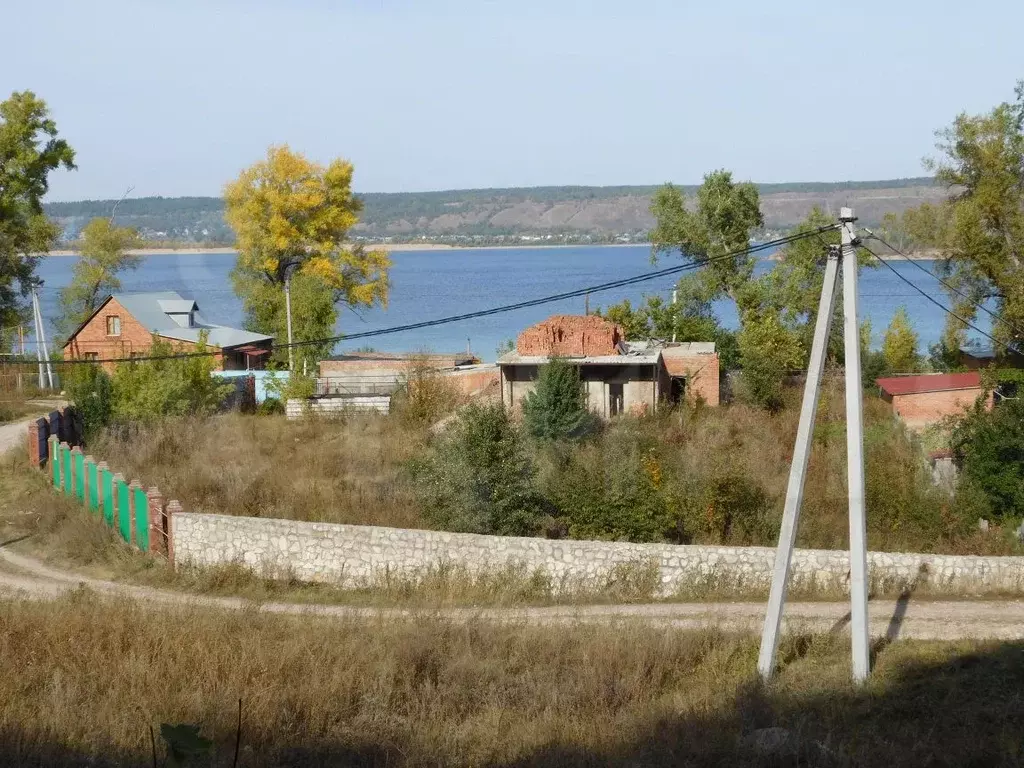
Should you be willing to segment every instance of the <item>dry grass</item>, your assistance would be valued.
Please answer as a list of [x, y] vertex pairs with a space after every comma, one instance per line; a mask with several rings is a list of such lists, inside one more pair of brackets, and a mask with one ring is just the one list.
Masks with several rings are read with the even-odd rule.
[[372, 524], [409, 528], [424, 527], [411, 487], [403, 472], [404, 464], [421, 449], [426, 439], [426, 429], [402, 420], [373, 415], [355, 416], [340, 420], [309, 419], [292, 423], [279, 416], [250, 416], [231, 414], [208, 419], [172, 421], [146, 428], [110, 431], [89, 447], [89, 452], [147, 487], [157, 485], [170, 497], [179, 498], [189, 511], [341, 523]]
[[[784, 642], [781, 677], [766, 690], [755, 685], [756, 640], [714, 632], [690, 633], [625, 625], [552, 628], [447, 624], [436, 620], [348, 623], [182, 609], [157, 614], [132, 605], [110, 606], [82, 592], [52, 605], [6, 603], [0, 606], [0, 655], [7, 671], [0, 679], [0, 763], [19, 766], [150, 765], [149, 724], [193, 723], [214, 740], [215, 756], [198, 764], [232, 765], [238, 698], [243, 699], [241, 766], [527, 766], [910, 765], [1017, 764], [1021, 758], [1019, 691], [1024, 681], [1021, 647], [977, 644], [897, 643], [879, 652], [872, 682], [860, 691], [849, 687], [848, 642], [840, 636], [794, 637]], [[769, 755], [756, 746], [756, 729], [783, 727], [784, 743]]]

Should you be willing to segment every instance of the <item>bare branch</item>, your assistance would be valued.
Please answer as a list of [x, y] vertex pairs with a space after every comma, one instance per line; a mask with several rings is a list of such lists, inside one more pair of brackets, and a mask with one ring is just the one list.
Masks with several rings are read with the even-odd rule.
[[117, 207], [134, 189], [134, 186], [129, 186], [119, 200], [114, 204], [109, 220], [110, 224], [113, 225]]

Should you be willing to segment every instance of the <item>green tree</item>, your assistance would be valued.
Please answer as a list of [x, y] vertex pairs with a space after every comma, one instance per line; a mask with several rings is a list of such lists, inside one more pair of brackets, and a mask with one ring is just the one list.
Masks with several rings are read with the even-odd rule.
[[[210, 415], [220, 408], [233, 388], [232, 384], [212, 375], [216, 368], [215, 359], [208, 355], [175, 358], [167, 356], [183, 351], [154, 336], [149, 356], [166, 358], [118, 364], [113, 376], [113, 419], [124, 422], [149, 422], [172, 416]], [[198, 343], [189, 351], [202, 354], [207, 351], [205, 332]]]
[[74, 265], [71, 283], [60, 291], [61, 317], [58, 323], [59, 330], [65, 337], [69, 335], [97, 309], [106, 296], [121, 289], [121, 282], [117, 274], [127, 269], [134, 270], [141, 264], [142, 257], [127, 252], [139, 245], [140, 240], [135, 229], [115, 226], [110, 218], [93, 218], [83, 229], [81, 235], [81, 255]]
[[787, 372], [799, 367], [803, 358], [803, 353], [798, 336], [782, 322], [778, 314], [770, 311], [755, 317], [756, 310], [751, 310], [744, 319], [743, 326], [738, 336], [739, 353], [742, 370], [742, 393], [746, 401], [769, 410], [777, 410], [783, 406], [783, 383]]
[[562, 359], [555, 357], [546, 364], [541, 366], [534, 390], [527, 395], [523, 402], [524, 423], [530, 435], [541, 440], [556, 440], [582, 437], [592, 431], [596, 424], [596, 418], [587, 407], [587, 396], [581, 381], [578, 368]]
[[[236, 233], [239, 255], [232, 276], [235, 292], [242, 298], [248, 329], [277, 336], [278, 341], [286, 338], [284, 284], [292, 274], [293, 339], [298, 342], [331, 336], [337, 320], [337, 305], [344, 304], [353, 307], [387, 303], [389, 258], [386, 252], [344, 245], [349, 231], [357, 222], [363, 204], [351, 191], [353, 165], [338, 158], [325, 166], [312, 162], [285, 146], [269, 148], [266, 159], [248, 168], [225, 188], [225, 219]], [[314, 361], [325, 354], [324, 348], [297, 347], [298, 357]], [[287, 351], [280, 351], [278, 359], [287, 360]]]
[[919, 365], [918, 336], [911, 324], [905, 307], [900, 306], [895, 313], [885, 334], [882, 349], [888, 369], [893, 372], [907, 373], [916, 371]]
[[426, 518], [434, 525], [445, 530], [479, 533], [528, 536], [537, 533], [544, 514], [544, 504], [535, 487], [536, 469], [527, 451], [523, 434], [500, 404], [482, 405], [473, 403], [466, 407], [425, 457], [412, 465], [412, 473]]
[[961, 483], [987, 500], [989, 515], [998, 518], [1024, 518], [1024, 398], [1005, 400], [992, 410], [986, 410], [980, 399], [968, 413], [954, 423], [951, 442], [955, 459], [962, 471]]
[[57, 168], [74, 169], [74, 152], [65, 140], [58, 138], [57, 128], [44, 101], [30, 91], [14, 93], [0, 104], [0, 327], [16, 324], [25, 317], [24, 300], [31, 287], [39, 254], [49, 252], [60, 233], [59, 228], [44, 215], [41, 202], [48, 189], [48, 175]]
[[[937, 248], [942, 255], [941, 272], [955, 290], [949, 291], [954, 313], [971, 322], [977, 317], [977, 304], [985, 300], [994, 302], [996, 312], [1006, 321], [993, 324], [993, 335], [1003, 343], [1024, 349], [1024, 81], [1018, 82], [1015, 102], [1005, 102], [983, 115], [959, 114], [948, 128], [938, 133], [940, 157], [928, 163], [937, 180], [948, 187], [950, 194], [945, 205], [903, 215], [905, 227], [924, 245]], [[947, 349], [957, 350], [966, 340], [965, 324], [949, 315], [943, 342]]]
[[696, 206], [690, 209], [681, 190], [670, 183], [658, 190], [653, 197], [651, 208], [657, 224], [651, 234], [652, 250], [655, 257], [677, 253], [688, 263], [707, 265], [687, 279], [701, 288], [693, 293], [709, 301], [723, 294], [740, 303], [742, 290], [752, 275], [756, 261], [752, 255], [744, 254], [722, 259], [726, 254], [743, 249], [748, 245], [752, 230], [763, 225], [757, 188], [751, 182], [735, 183], [729, 170], [717, 170], [706, 175], [696, 195]]

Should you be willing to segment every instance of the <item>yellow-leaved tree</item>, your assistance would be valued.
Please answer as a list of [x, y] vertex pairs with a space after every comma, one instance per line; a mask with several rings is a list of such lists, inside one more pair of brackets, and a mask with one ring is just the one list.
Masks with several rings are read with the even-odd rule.
[[[334, 336], [339, 304], [367, 307], [388, 302], [388, 253], [345, 242], [349, 231], [357, 222], [363, 203], [351, 192], [353, 165], [339, 158], [324, 166], [312, 161], [283, 145], [269, 148], [266, 158], [245, 170], [225, 188], [226, 220], [235, 232], [239, 255], [231, 277], [236, 292], [243, 301], [246, 329], [275, 336], [280, 344], [287, 339], [284, 286], [290, 275], [293, 337], [295, 343]], [[300, 371], [303, 360], [311, 365], [331, 352], [333, 343], [295, 347], [295, 357]], [[282, 363], [288, 358], [287, 352], [281, 349], [275, 358]]]

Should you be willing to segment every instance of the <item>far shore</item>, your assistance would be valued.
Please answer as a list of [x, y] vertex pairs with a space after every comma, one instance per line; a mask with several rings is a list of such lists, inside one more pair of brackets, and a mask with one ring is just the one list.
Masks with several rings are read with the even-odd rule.
[[[388, 243], [367, 246], [372, 249], [393, 252], [424, 251], [466, 251], [489, 250], [538, 249], [560, 249], [584, 247], [606, 247], [617, 248], [626, 247], [649, 246], [649, 243], [562, 244], [525, 244], [507, 245], [461, 246], [438, 243]], [[132, 255], [155, 256], [229, 254], [238, 253], [235, 247], [204, 247], [135, 249], [127, 252]], [[931, 261], [939, 258], [939, 252], [932, 250], [907, 253], [906, 258], [916, 261]], [[53, 257], [64, 257], [79, 256], [80, 252], [76, 250], [52, 250], [45, 255]], [[879, 256], [884, 260], [901, 260], [904, 256], [880, 252]], [[779, 260], [777, 253], [760, 257], [767, 260]]]

